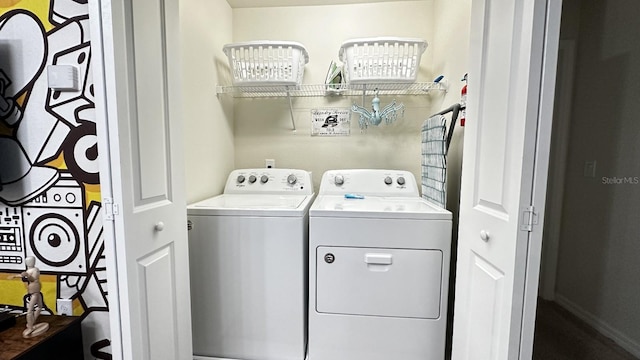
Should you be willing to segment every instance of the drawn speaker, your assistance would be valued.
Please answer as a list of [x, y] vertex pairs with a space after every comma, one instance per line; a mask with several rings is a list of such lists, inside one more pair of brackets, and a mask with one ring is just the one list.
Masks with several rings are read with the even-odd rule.
[[73, 274], [86, 274], [88, 258], [85, 239], [86, 239], [83, 213], [81, 208], [50, 208], [24, 207], [23, 216], [25, 228], [25, 234], [28, 240], [27, 251], [27, 256], [34, 256], [38, 260], [36, 265], [42, 272], [49, 272]]
[[0, 270], [19, 270], [23, 271], [25, 267], [23, 259], [25, 251], [22, 218], [22, 212], [20, 208], [16, 207], [0, 205]]

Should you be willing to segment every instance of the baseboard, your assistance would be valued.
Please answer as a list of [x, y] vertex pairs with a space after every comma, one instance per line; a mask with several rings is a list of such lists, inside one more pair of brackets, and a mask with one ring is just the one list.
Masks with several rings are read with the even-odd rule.
[[[214, 357], [200, 356], [194, 355], [193, 360], [238, 360], [236, 359], [220, 358]], [[308, 360], [308, 354], [306, 354], [305, 359], [306, 360]]]
[[612, 340], [624, 349], [636, 357], [640, 357], [640, 344], [631, 339], [621, 332], [615, 329], [578, 305], [561, 295], [556, 293], [555, 296], [555, 302], [599, 332]]

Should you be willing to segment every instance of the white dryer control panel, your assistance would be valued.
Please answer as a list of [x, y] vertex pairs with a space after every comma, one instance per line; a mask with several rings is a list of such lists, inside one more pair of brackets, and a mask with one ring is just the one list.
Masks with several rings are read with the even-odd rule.
[[319, 195], [343, 195], [347, 194], [376, 196], [411, 197], [415, 197], [419, 196], [418, 187], [414, 176], [411, 172], [402, 170], [359, 169], [348, 169], [344, 170], [331, 170], [324, 173], [319, 191]]
[[226, 194], [285, 194], [308, 195], [313, 194], [313, 186], [310, 172], [304, 170], [294, 169], [268, 168], [258, 168], [254, 169], [238, 169], [231, 172], [227, 180], [224, 192]]

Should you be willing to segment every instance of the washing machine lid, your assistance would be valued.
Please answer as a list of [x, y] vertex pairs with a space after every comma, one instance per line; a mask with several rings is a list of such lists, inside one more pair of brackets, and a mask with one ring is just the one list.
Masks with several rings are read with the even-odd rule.
[[280, 217], [285, 216], [302, 216], [307, 212], [314, 195], [284, 195], [240, 194], [223, 194], [190, 205], [186, 208], [189, 215], [218, 215], [241, 216], [276, 216]]
[[388, 197], [366, 196], [362, 199], [352, 199], [334, 195], [319, 195], [310, 210], [309, 215], [312, 217], [345, 217], [350, 218], [411, 219], [440, 220], [452, 220], [452, 213], [418, 197]]

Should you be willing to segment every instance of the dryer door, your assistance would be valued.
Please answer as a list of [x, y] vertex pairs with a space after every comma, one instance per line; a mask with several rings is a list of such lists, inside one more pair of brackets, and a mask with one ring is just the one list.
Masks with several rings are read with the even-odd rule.
[[425, 250], [349, 247], [329, 247], [321, 246], [316, 249], [317, 276], [316, 281], [316, 312], [323, 313], [433, 319], [440, 318], [442, 270], [443, 253], [439, 250]]

